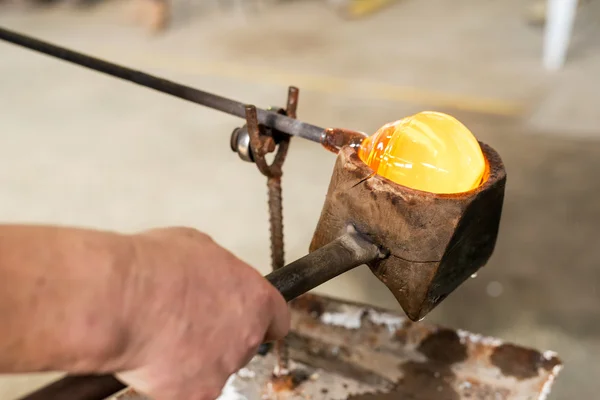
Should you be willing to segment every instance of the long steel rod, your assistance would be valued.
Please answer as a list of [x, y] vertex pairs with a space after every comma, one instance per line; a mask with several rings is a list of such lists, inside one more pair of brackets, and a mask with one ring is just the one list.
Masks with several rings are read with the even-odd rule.
[[[239, 117], [245, 118], [245, 104], [240, 102], [170, 81], [93, 57], [64, 48], [9, 30], [0, 27], [0, 39], [13, 44], [20, 46], [103, 73], [195, 103]], [[318, 143], [323, 132], [322, 128], [273, 112], [261, 109], [257, 109], [259, 123], [287, 134], [304, 138]]]

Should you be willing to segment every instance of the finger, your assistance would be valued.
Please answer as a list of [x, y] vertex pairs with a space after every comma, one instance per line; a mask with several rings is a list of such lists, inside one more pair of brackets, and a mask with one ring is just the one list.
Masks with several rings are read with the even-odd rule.
[[290, 327], [290, 322], [291, 318], [289, 308], [281, 293], [271, 287], [271, 320], [265, 335], [265, 340], [266, 342], [280, 339], [284, 337], [288, 334]]

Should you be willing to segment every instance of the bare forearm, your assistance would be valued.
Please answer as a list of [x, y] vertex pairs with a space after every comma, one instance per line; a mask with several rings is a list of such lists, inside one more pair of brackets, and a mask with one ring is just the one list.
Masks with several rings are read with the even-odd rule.
[[121, 380], [152, 397], [164, 400], [212, 400], [218, 396], [228, 377], [248, 362], [262, 341], [282, 338], [289, 328], [289, 313], [284, 298], [260, 273], [221, 247], [206, 235], [191, 228], [165, 228], [148, 231], [129, 236], [79, 229], [32, 226], [0, 226], [0, 373], [54, 370], [75, 373], [117, 373]]
[[54, 370], [77, 372], [98, 372], [122, 367], [114, 364], [119, 357], [120, 348], [127, 335], [123, 319], [127, 317], [123, 310], [125, 292], [135, 251], [130, 237], [109, 233], [80, 229], [37, 226], [16, 226], [0, 225], [0, 372], [24, 372]]

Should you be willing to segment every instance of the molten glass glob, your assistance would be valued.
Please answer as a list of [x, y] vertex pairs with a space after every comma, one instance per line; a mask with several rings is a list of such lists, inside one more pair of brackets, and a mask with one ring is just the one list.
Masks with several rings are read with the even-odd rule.
[[486, 170], [486, 162], [479, 144], [468, 128], [451, 116], [437, 112], [422, 112], [383, 126], [373, 135], [365, 139], [360, 145], [358, 151], [359, 157], [379, 175], [404, 186], [432, 193], [446, 194], [466, 192], [480, 186]]

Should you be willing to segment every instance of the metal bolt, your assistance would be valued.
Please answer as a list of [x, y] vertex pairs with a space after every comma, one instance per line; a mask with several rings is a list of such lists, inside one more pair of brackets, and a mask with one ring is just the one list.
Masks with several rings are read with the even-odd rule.
[[254, 162], [254, 158], [250, 144], [250, 138], [248, 130], [246, 126], [235, 129], [232, 133], [230, 143], [231, 149], [238, 154], [241, 159], [247, 162]]

